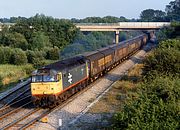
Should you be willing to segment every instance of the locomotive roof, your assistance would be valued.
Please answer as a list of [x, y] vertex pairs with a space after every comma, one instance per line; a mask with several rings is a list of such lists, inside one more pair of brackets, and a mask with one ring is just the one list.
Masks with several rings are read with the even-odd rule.
[[77, 56], [67, 59], [56, 62], [43, 67], [44, 68], [52, 69], [58, 71], [70, 68], [81, 65], [81, 64], [85, 64], [85, 58], [82, 56]]

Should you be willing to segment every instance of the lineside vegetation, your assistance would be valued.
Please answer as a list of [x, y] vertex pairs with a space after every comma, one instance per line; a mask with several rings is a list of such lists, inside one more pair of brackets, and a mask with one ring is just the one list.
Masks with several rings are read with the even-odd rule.
[[[180, 129], [180, 57], [180, 41], [178, 33], [176, 32], [177, 35], [173, 35], [174, 39], [170, 39], [166, 40], [160, 42], [158, 46], [144, 61], [144, 68], [142, 73], [142, 77], [137, 86], [136, 94], [136, 98], [132, 97], [133, 96], [127, 94], [126, 102], [122, 111], [115, 114], [113, 118], [113, 123], [112, 128], [115, 129], [156, 129], [169, 130], [169, 129], [173, 130]], [[173, 30], [170, 34], [176, 34]], [[176, 28], [179, 28], [179, 24], [177, 24]], [[169, 34], [165, 37], [169, 37]], [[172, 29], [175, 30], [177, 29]]]

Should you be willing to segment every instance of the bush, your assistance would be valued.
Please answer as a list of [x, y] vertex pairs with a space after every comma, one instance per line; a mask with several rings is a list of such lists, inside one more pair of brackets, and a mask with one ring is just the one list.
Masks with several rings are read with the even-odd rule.
[[45, 65], [45, 61], [40, 59], [41, 58], [37, 58], [33, 59], [33, 64], [34, 68], [38, 68], [44, 66]]
[[22, 66], [22, 70], [26, 72], [27, 75], [31, 75], [31, 73], [32, 73], [34, 69], [33, 65], [29, 64], [28, 64], [24, 66]]
[[2, 80], [4, 79], [0, 76], [0, 86], [4, 85], [3, 84]]
[[31, 73], [34, 69], [32, 65], [29, 64], [25, 65], [15, 65], [3, 64], [5, 65], [0, 65], [0, 93], [1, 91], [2, 90], [10, 88], [8, 87], [13, 87], [14, 85], [14, 83], [16, 83], [21, 79], [23, 79], [29, 77]]
[[16, 49], [18, 48], [14, 49], [14, 51], [12, 55], [11, 62], [12, 64], [16, 65], [20, 65], [27, 64], [28, 60], [27, 59], [26, 53], [20, 49]]
[[124, 107], [124, 111], [119, 113], [114, 116], [114, 121], [113, 128], [116, 129], [163, 129], [161, 130], [167, 129], [171, 129], [171, 130], [180, 128], [179, 119], [180, 121], [180, 115], [179, 113], [180, 109], [179, 105], [180, 101], [180, 82], [179, 78], [166, 77], [164, 78], [160, 77], [150, 82], [145, 83], [139, 86], [138, 96], [139, 94], [139, 96], [137, 100], [131, 99], [128, 101]]
[[28, 63], [29, 63], [35, 64], [39, 61], [37, 60], [42, 61], [45, 59], [46, 53], [42, 51], [32, 51], [28, 50], [27, 52], [26, 50], [27, 60], [28, 58]]
[[41, 51], [30, 51], [30, 50], [26, 52], [27, 57], [28, 61], [28, 62], [33, 64], [34, 68], [37, 68], [44, 65], [44, 60], [45, 60], [44, 56], [45, 58], [45, 53]]
[[157, 73], [168, 75], [172, 74], [175, 75], [179, 75], [180, 73], [180, 51], [177, 50], [172, 48], [173, 49], [158, 49], [153, 52], [153, 54], [146, 58], [147, 59], [143, 62], [145, 63], [144, 71], [146, 71], [145, 75], [149, 75], [150, 72], [151, 74], [156, 72]]
[[180, 40], [176, 39], [170, 39], [163, 41], [159, 44], [159, 48], [164, 49], [168, 49], [173, 48], [180, 51]]
[[137, 92], [138, 98], [134, 100], [134, 99], [129, 96], [127, 101], [122, 112], [117, 114], [114, 116], [113, 129], [160, 129], [164, 130], [165, 129], [169, 129], [173, 130], [180, 129], [180, 105], [179, 107], [180, 101], [180, 62], [180, 51], [179, 40], [172, 39], [174, 40], [168, 40], [161, 42], [159, 46], [152, 54], [148, 56], [144, 62], [145, 63], [144, 72], [145, 79], [143, 83], [138, 86]]
[[28, 50], [27, 52], [26, 50], [27, 60], [28, 58], [28, 63], [33, 63], [33, 58], [34, 60], [35, 55], [34, 51]]
[[7, 47], [0, 47], [0, 64], [6, 64], [10, 63], [13, 52], [13, 50], [11, 48]]
[[59, 58], [60, 52], [59, 48], [55, 46], [54, 48], [48, 48], [46, 49], [47, 53], [46, 58], [52, 60], [58, 60]]
[[13, 49], [9, 47], [0, 47], [0, 63], [3, 64], [10, 64], [19, 65], [26, 64], [27, 62], [27, 57], [25, 52], [20, 49], [17, 48]]

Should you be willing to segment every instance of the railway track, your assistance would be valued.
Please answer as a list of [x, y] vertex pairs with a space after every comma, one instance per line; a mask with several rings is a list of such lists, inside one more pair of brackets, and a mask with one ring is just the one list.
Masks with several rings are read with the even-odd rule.
[[[56, 109], [61, 109], [69, 103], [75, 99], [80, 95], [87, 91], [93, 86], [99, 82], [100, 82], [100, 79], [98, 79], [86, 87], [84, 88], [80, 91], [73, 95], [69, 98], [63, 102], [59, 105], [51, 109], [47, 109], [47, 110], [40, 109], [38, 108], [28, 114], [23, 117], [22, 117], [16, 121], [13, 122], [5, 127], [6, 130], [6, 128], [10, 129], [8, 128], [15, 129], [19, 129], [24, 130], [28, 128], [44, 117], [48, 115], [50, 113]], [[100, 95], [105, 92], [103, 91]], [[113, 70], [116, 68], [111, 69]], [[37, 116], [38, 115], [40, 116]]]
[[29, 95], [19, 100], [8, 105], [1, 108], [0, 111], [0, 121], [4, 118], [10, 115], [11, 114], [15, 113], [16, 112], [20, 109], [26, 106], [27, 104], [32, 103], [31, 100], [31, 96]]
[[22, 116], [23, 111], [27, 109], [27, 108], [31, 108], [33, 105], [32, 101], [31, 100], [31, 96], [29, 95], [17, 101], [12, 103], [13, 104], [9, 104], [9, 105], [4, 107], [0, 109], [0, 129], [4, 129], [5, 126], [10, 122], [12, 122], [12, 120], [16, 120], [18, 118], [16, 117]]
[[[26, 82], [22, 84], [16, 88], [13, 89], [5, 95], [2, 95], [1, 99], [0, 97], [0, 127], [3, 127], [4, 125], [5, 124], [9, 122], [8, 120], [9, 118], [13, 118], [14, 117], [13, 115], [18, 113], [22, 110], [26, 108], [29, 104], [33, 105], [31, 100], [30, 89], [30, 83], [31, 82], [27, 81]], [[3, 128], [0, 128], [0, 130], [1, 129]]]
[[[69, 103], [74, 99], [86, 91], [88, 91], [93, 85], [98, 83], [100, 81], [99, 79], [97, 80], [86, 87], [84, 89], [73, 95], [67, 100], [63, 102], [63, 103], [58, 106], [55, 107], [51, 109], [46, 109], [36, 108], [32, 108], [33, 104], [32, 106], [31, 102], [23, 105], [16, 109], [12, 111], [8, 112], [6, 113], [8, 114], [1, 114], [1, 108], [0, 111], [0, 120], [12, 114], [13, 113], [20, 111], [22, 108], [31, 104], [31, 106], [32, 110], [30, 110], [26, 113], [17, 118], [9, 123], [3, 126], [1, 129], [26, 129], [28, 128], [38, 121], [42, 118], [44, 117], [53, 111], [58, 108], [59, 109], [63, 108], [65, 106]], [[105, 91], [101, 92], [104, 93], [104, 92]], [[7, 108], [9, 108], [8, 105]]]
[[21, 97], [22, 99], [24, 95], [29, 92], [30, 95], [30, 81], [28, 81], [28, 82], [24, 84], [16, 89], [15, 89], [12, 91], [1, 97], [3, 98], [0, 98], [0, 109], [6, 106], [7, 106], [12, 103], [20, 99]]
[[[30, 110], [26, 113], [18, 117], [12, 121], [12, 120], [7, 124], [5, 125], [1, 128], [0, 129], [6, 130], [7, 129], [19, 129], [23, 130], [28, 128], [44, 117], [48, 115], [50, 113], [56, 109], [60, 109], [67, 105], [69, 103], [74, 99], [89, 89], [95, 84], [99, 81], [97, 80], [82, 90], [77, 93], [73, 95], [67, 100], [63, 102], [59, 105], [50, 109], [46, 109], [36, 108], [35, 107]], [[1, 114], [0, 117], [0, 122], [3, 118], [3, 120], [7, 120], [6, 118], [11, 116], [12, 119], [12, 117], [11, 115], [15, 113], [19, 113], [24, 107], [29, 105], [31, 104], [31, 108], [33, 105], [31, 103], [33, 102], [29, 102], [11, 111], [6, 113], [7, 114]], [[0, 111], [1, 113], [1, 109]]]

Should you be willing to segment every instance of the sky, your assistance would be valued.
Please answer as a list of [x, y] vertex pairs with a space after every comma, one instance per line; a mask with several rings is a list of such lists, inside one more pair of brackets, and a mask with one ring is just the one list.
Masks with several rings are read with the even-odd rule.
[[0, 18], [5, 18], [21, 16], [24, 17], [29, 17], [33, 16], [38, 13], [43, 14], [47, 16], [51, 16], [57, 18], [68, 18], [66, 19], [76, 18], [81, 19], [87, 17], [94, 17], [92, 16], [100, 17], [109, 16], [114, 16], [118, 17], [123, 16], [127, 18], [139, 18], [141, 11], [145, 10], [146, 9], [156, 9], [160, 10], [165, 11], [165, 6], [169, 4], [169, 2], [174, 0], [0, 0]]

